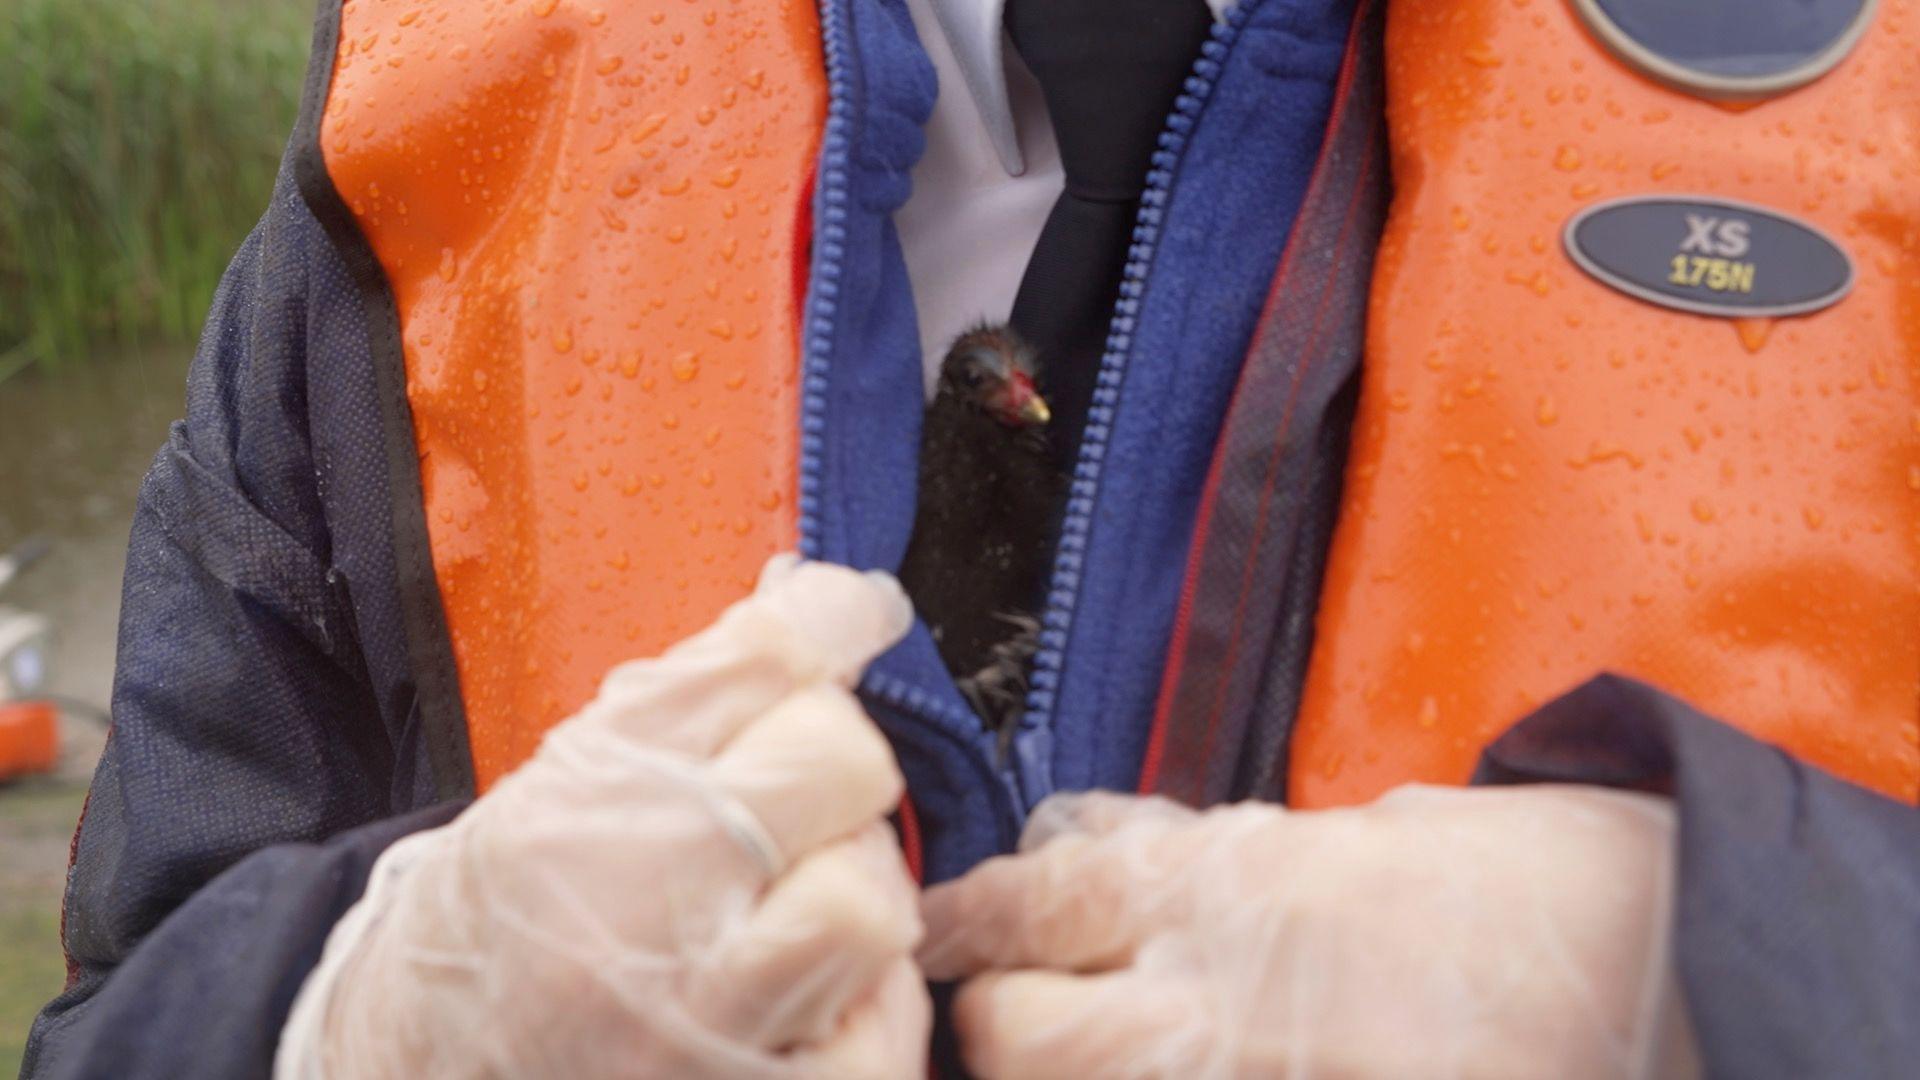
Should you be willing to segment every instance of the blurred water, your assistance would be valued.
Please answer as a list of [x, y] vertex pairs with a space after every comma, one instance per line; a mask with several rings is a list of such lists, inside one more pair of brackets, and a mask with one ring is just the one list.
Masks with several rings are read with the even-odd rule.
[[[51, 378], [27, 373], [0, 383], [0, 551], [32, 535], [52, 541], [51, 553], [8, 588], [0, 602], [41, 613], [53, 620], [55, 636], [50, 675], [52, 693], [104, 709], [109, 697], [124, 556], [135, 498], [144, 472], [183, 407], [185, 374], [190, 353], [174, 349], [102, 358], [66, 369]], [[74, 740], [66, 772], [89, 773], [100, 735], [92, 724], [68, 724]]]

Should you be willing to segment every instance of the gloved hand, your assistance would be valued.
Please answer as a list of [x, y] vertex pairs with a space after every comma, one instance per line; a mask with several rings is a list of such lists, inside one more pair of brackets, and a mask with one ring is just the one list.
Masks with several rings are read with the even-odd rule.
[[892, 578], [782, 557], [768, 564], [756, 592], [661, 658], [616, 667], [584, 711], [552, 729], [536, 755], [445, 827], [409, 837], [381, 856], [368, 892], [330, 936], [322, 966], [307, 980], [284, 1034], [275, 1071], [282, 1077], [909, 1077], [923, 1071], [931, 1009], [910, 952], [921, 934], [914, 887], [885, 819], [904, 789], [889, 747], [848, 690], [861, 669], [910, 625], [910, 606]]
[[1667, 800], [1594, 788], [1541, 786], [1497, 789], [1401, 788], [1368, 806], [1312, 813], [1250, 803], [1198, 813], [1162, 799], [1117, 795], [1056, 796], [1036, 809], [1017, 855], [995, 859], [923, 896], [928, 938], [919, 955], [929, 978], [972, 977], [959, 992], [954, 1016], [969, 1066], [985, 1078], [1474, 1077], [1600, 1077], [1689, 1075], [1698, 1068], [1668, 955], [1673, 813]]

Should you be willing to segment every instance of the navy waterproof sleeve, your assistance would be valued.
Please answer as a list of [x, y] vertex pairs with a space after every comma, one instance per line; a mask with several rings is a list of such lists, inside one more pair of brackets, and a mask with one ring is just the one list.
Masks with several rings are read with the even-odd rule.
[[1475, 782], [1584, 782], [1670, 793], [1678, 806], [1678, 895], [1675, 917], [1675, 955], [1703, 1057], [1715, 1077], [1909, 1077], [1920, 1064], [1920, 810], [1851, 785], [1702, 714], [1649, 686], [1606, 675], [1545, 706], [1487, 749]]
[[35, 1029], [22, 1075], [37, 1077], [255, 1077], [269, 1073], [279, 1034], [301, 983], [316, 963], [331, 927], [363, 891], [372, 862], [394, 839], [450, 820], [458, 807], [448, 804], [351, 830], [325, 844], [279, 844], [252, 854], [200, 890], [149, 933], [112, 969], [95, 968], [44, 1013]]
[[359, 894], [371, 862], [392, 838], [453, 816], [422, 776], [404, 641], [395, 612], [389, 512], [360, 301], [345, 268], [285, 174], [270, 209], [225, 274], [189, 377], [186, 414], [158, 455], [140, 493], [127, 564], [109, 741], [76, 840], [63, 921], [70, 987], [35, 1022], [23, 1076], [238, 1076], [264, 1073], [291, 1000], [335, 920]]

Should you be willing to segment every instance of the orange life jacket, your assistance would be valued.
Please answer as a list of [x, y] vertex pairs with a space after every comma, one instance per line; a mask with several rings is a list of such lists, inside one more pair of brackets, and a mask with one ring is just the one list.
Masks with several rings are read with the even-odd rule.
[[661, 651], [747, 591], [766, 556], [796, 543], [799, 323], [804, 298], [811, 175], [826, 114], [826, 85], [814, 5], [810, 2], [602, 4], [596, 0], [347, 0], [321, 133], [327, 169], [387, 275], [398, 310], [432, 554], [464, 697], [477, 782], [482, 790], [530, 754], [545, 729], [583, 704], [612, 664]]
[[[1887, 115], [1918, 108], [1902, 42], [1911, 0], [1884, 0], [1871, 33], [1824, 79], [1738, 110], [1714, 104], [1631, 71], [1580, 25], [1568, 0], [1400, 3], [1390, 27], [1390, 110], [1398, 200], [1381, 259], [1346, 508], [1330, 563], [1316, 654], [1291, 757], [1293, 796], [1307, 805], [1362, 798], [1406, 779], [1462, 780], [1483, 743], [1531, 706], [1602, 668], [1640, 675], [1844, 775], [1911, 799], [1920, 783], [1920, 416], [1916, 415], [1915, 209], [1903, 197], [1920, 162]], [[661, 650], [743, 593], [765, 555], [795, 543], [799, 339], [812, 174], [825, 116], [827, 86], [811, 3], [605, 5], [586, 0], [349, 0], [321, 133], [327, 169], [388, 276], [398, 308], [432, 550], [482, 789], [531, 753], [543, 730], [579, 706], [611, 664]], [[1849, 295], [1817, 313], [1737, 321], [1658, 308], [1578, 268], [1560, 246], [1568, 221], [1616, 196], [1693, 192], [1767, 207], [1835, 239], [1858, 274]], [[1744, 260], [1716, 255], [1698, 267], [1702, 280], [1741, 284]]]
[[[1737, 105], [1718, 104], [1630, 69], [1581, 19], [1572, 0], [1411, 0], [1392, 7], [1387, 40], [1390, 137], [1397, 194], [1375, 277], [1361, 403], [1290, 769], [1290, 797], [1306, 806], [1365, 800], [1405, 780], [1463, 782], [1482, 746], [1530, 709], [1602, 669], [1642, 677], [1837, 774], [1911, 802], [1920, 788], [1920, 197], [1920, 77], [1912, 0], [1883, 0], [1865, 34], [1833, 71], [1798, 89]], [[1755, 294], [1808, 266], [1761, 249], [1755, 229], [1780, 227], [1813, 253], [1827, 237], [1852, 262], [1852, 289], [1810, 287], [1802, 315], [1740, 319], [1675, 309], [1683, 305], [1738, 314]], [[1680, 194], [1702, 198], [1664, 209], [1672, 228], [1624, 276], [1567, 233], [1582, 212], [1616, 213], [1623, 197]]]

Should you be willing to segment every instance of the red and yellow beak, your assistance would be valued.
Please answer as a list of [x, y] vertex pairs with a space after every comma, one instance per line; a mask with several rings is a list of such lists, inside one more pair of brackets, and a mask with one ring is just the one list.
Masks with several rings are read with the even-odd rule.
[[1030, 376], [1022, 372], [1015, 372], [1010, 379], [1004, 397], [1004, 414], [1010, 423], [1026, 425], [1042, 425], [1051, 421], [1051, 411], [1044, 398], [1039, 395]]

